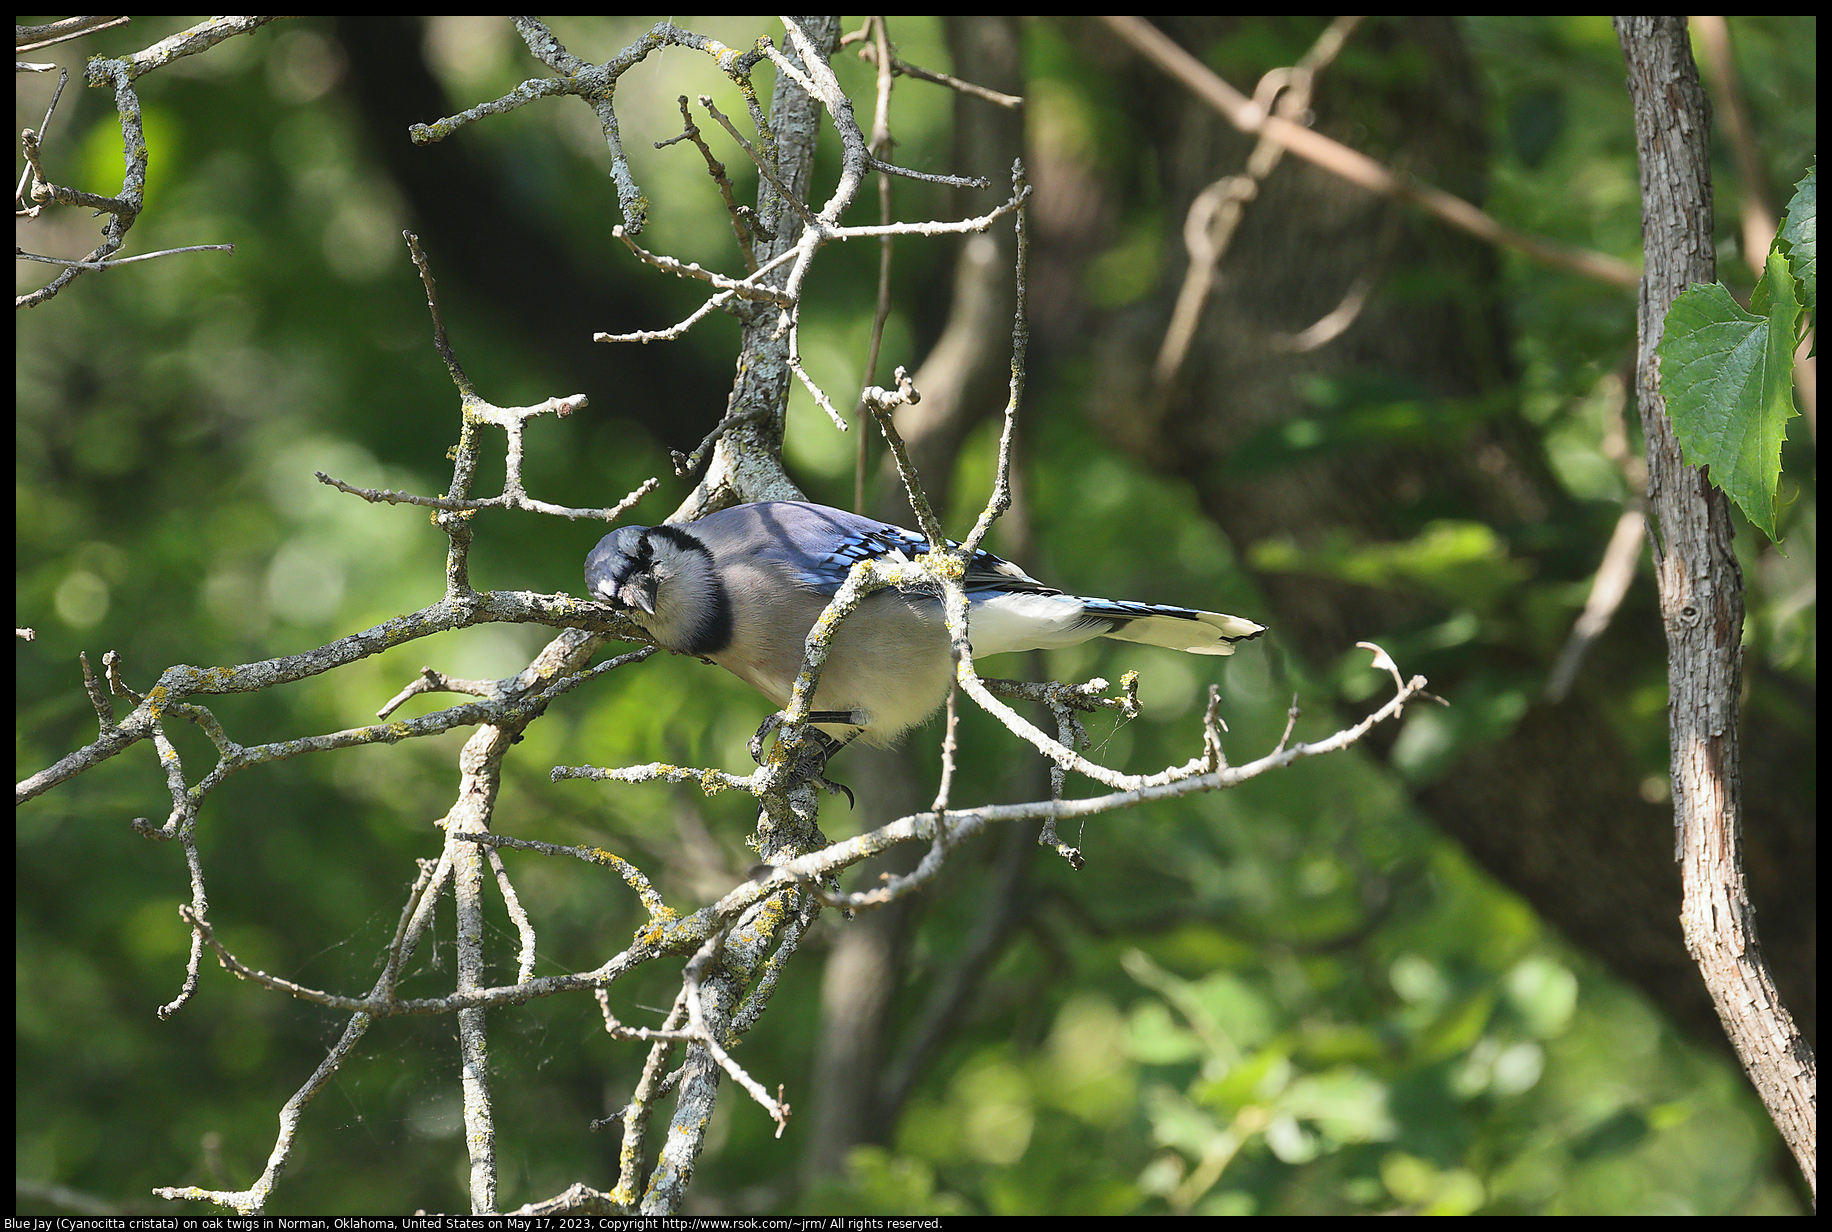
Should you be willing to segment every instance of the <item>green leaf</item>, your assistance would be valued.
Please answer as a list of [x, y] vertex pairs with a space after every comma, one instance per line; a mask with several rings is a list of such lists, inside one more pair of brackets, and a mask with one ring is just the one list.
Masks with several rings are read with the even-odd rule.
[[1777, 237], [1777, 243], [1784, 241], [1788, 244], [1791, 270], [1802, 286], [1802, 302], [1808, 314], [1816, 312], [1816, 167], [1798, 183]]
[[1676, 299], [1668, 314], [1660, 352], [1668, 412], [1687, 464], [1709, 467], [1710, 477], [1767, 536], [1777, 540], [1775, 506], [1786, 420], [1797, 414], [1792, 401], [1792, 356], [1800, 304], [1786, 255], [1771, 250], [1764, 277], [1753, 300], [1767, 309], [1761, 317], [1744, 311], [1721, 284], [1696, 284]]

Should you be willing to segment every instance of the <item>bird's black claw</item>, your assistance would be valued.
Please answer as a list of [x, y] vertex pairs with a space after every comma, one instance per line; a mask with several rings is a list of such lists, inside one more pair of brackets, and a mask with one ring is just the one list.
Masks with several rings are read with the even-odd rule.
[[773, 731], [782, 725], [785, 716], [780, 712], [776, 712], [766, 718], [749, 741], [748, 749], [756, 764], [763, 765], [765, 761], [763, 747], [766, 737]]
[[853, 793], [846, 785], [829, 780], [823, 775], [816, 774], [813, 781], [835, 795], [844, 795], [848, 801], [849, 810], [856, 811], [856, 802]]

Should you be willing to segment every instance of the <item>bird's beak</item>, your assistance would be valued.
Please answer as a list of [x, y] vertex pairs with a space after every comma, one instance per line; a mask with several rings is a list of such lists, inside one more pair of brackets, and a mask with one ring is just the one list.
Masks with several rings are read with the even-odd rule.
[[620, 603], [627, 608], [640, 611], [652, 617], [655, 613], [655, 583], [653, 577], [645, 579], [635, 580], [625, 583], [618, 591], [617, 597]]

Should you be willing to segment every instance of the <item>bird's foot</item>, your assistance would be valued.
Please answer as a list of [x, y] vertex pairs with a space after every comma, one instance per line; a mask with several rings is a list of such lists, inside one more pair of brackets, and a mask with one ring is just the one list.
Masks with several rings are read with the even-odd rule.
[[[790, 785], [811, 782], [835, 795], [845, 795], [850, 808], [856, 808], [856, 801], [850, 789], [825, 777], [824, 770], [829, 759], [851, 741], [852, 737], [840, 741], [817, 728], [811, 728], [808, 733], [810, 747], [806, 749], [791, 770]], [[764, 764], [764, 742], [769, 733], [781, 727], [786, 719], [781, 711], [766, 718], [749, 742], [749, 750], [756, 764]], [[809, 717], [809, 722], [849, 722], [856, 717], [849, 712], [812, 712]]]

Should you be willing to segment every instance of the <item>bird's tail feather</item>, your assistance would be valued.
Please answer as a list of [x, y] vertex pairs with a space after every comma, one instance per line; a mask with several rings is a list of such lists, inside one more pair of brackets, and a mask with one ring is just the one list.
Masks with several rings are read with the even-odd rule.
[[1237, 643], [1258, 637], [1265, 632], [1265, 627], [1249, 620], [1227, 614], [1174, 608], [1157, 608], [1151, 613], [1118, 620], [1105, 637], [1201, 654], [1232, 655]]

